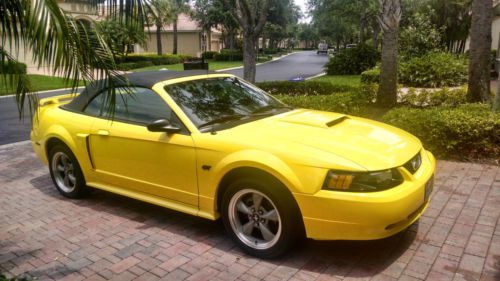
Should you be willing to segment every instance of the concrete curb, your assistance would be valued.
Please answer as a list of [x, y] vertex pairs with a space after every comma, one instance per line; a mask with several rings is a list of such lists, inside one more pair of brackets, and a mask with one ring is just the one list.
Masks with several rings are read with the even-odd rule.
[[[293, 52], [276, 58], [274, 58], [272, 60], [260, 63], [257, 63], [256, 66], [262, 65], [271, 62], [276, 61], [291, 55], [297, 53], [301, 53], [299, 52]], [[221, 72], [231, 70], [243, 68], [243, 65], [241, 66], [229, 68], [224, 69], [216, 70], [216, 72]]]
[[305, 80], [308, 80], [316, 78], [323, 76], [327, 75], [326, 74], [326, 72], [325, 72], [309, 77], [305, 78]]
[[0, 150], [8, 148], [15, 147], [31, 143], [31, 140], [24, 140], [26, 141], [21, 141], [7, 144], [1, 145], [0, 146]]

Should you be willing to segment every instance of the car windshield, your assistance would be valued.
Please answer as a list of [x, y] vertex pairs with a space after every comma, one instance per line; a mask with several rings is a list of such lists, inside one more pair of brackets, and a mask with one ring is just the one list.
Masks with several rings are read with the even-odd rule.
[[262, 90], [254, 86], [232, 77], [224, 77], [183, 82], [165, 86], [167, 92], [196, 126], [200, 129], [209, 125], [214, 125], [243, 120], [255, 120], [254, 117], [267, 116], [282, 112], [290, 108], [267, 94]]

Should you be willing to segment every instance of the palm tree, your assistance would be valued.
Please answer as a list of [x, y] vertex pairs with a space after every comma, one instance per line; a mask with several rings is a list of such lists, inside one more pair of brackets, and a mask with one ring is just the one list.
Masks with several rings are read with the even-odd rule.
[[151, 0], [150, 5], [150, 13], [156, 26], [157, 51], [157, 55], [162, 55], [162, 39], [161, 32], [164, 26], [174, 20], [173, 10], [173, 6], [171, 0]]
[[172, 19], [173, 27], [173, 49], [172, 53], [177, 55], [178, 49], [178, 30], [177, 28], [179, 15], [183, 13], [189, 13], [190, 9], [189, 2], [189, 0], [171, 0], [172, 2], [172, 11], [173, 21]]
[[383, 33], [382, 38], [382, 46], [380, 80], [380, 84], [377, 96], [377, 104], [382, 107], [391, 107], [395, 105], [397, 101], [397, 89], [398, 53], [398, 41], [399, 25], [402, 13], [400, 0], [379, 0], [380, 8], [379, 22]]
[[490, 100], [490, 74], [491, 64], [490, 60], [491, 54], [491, 43], [492, 39], [491, 34], [491, 27], [493, 15], [492, 10], [492, 0], [474, 0], [472, 3], [472, 17], [470, 35], [470, 50], [469, 73], [467, 99], [470, 102], [482, 102]]
[[[37, 105], [37, 96], [32, 90], [29, 76], [19, 71], [13, 71], [11, 66], [17, 64], [16, 53], [20, 46], [32, 51], [34, 62], [40, 66], [45, 65], [55, 73], [60, 73], [73, 88], [77, 87], [79, 79], [92, 82], [104, 78], [109, 90], [119, 77], [111, 51], [97, 30], [67, 15], [58, 5], [56, 0], [1, 0], [0, 6], [0, 79], [6, 82], [6, 88], [14, 91], [21, 117], [27, 104], [32, 114]], [[116, 14], [121, 22], [131, 25], [144, 23], [143, 11], [147, 0], [108, 0], [109, 14]], [[105, 0], [88, 0], [91, 4], [96, 6]], [[116, 13], [119, 9], [123, 13]], [[115, 99], [110, 98], [110, 103]]]

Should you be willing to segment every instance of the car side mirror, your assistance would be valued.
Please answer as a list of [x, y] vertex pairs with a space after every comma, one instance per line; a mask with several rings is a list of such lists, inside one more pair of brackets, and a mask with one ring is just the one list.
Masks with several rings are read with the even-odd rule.
[[178, 132], [182, 129], [178, 127], [171, 124], [168, 120], [164, 119], [158, 119], [147, 125], [147, 129], [152, 132], [165, 132], [170, 134], [171, 133], [176, 133]]

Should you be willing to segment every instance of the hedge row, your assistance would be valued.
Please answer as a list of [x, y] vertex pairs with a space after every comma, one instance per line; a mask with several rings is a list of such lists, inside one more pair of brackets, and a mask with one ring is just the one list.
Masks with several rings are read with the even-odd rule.
[[152, 66], [154, 66], [154, 64], [150, 61], [142, 61], [138, 62], [131, 62], [121, 63], [117, 64], [117, 68], [118, 70], [127, 71], [134, 69]]
[[422, 109], [403, 107], [394, 109], [390, 111], [382, 117], [383, 121], [405, 130], [417, 136], [423, 143], [426, 148], [433, 152], [439, 157], [465, 160], [487, 158], [500, 160], [500, 113], [495, 113], [491, 110], [489, 105], [481, 104], [464, 104], [456, 107], [445, 106], [433, 107]]
[[243, 55], [241, 51], [242, 50], [232, 50], [224, 49], [220, 51], [220, 53], [215, 54], [213, 58], [217, 61], [239, 61], [243, 60]]
[[345, 92], [353, 91], [359, 88], [346, 85], [339, 85], [333, 84], [329, 82], [323, 81], [289, 82], [291, 81], [273, 81], [271, 82], [261, 82], [257, 84], [260, 88], [273, 95], [281, 95], [302, 96], [325, 95], [330, 95], [334, 93]]
[[26, 74], [27, 72], [27, 65], [23, 63], [17, 62], [12, 62], [10, 61], [0, 65], [0, 74]]
[[[460, 86], [467, 82], [467, 62], [465, 58], [448, 53], [431, 53], [420, 57], [415, 57], [405, 62], [400, 62], [399, 66], [398, 77], [400, 83], [406, 86], [415, 87], [449, 87]], [[380, 79], [380, 69], [376, 67], [361, 73], [361, 83], [378, 83]]]
[[175, 64], [187, 61], [194, 57], [187, 55], [177, 55], [167, 54], [163, 55], [147, 54], [141, 54], [137, 55], [133, 54], [125, 57], [121, 57], [116, 59], [117, 64], [125, 63], [129, 63], [134, 62], [134, 63], [141, 62], [145, 62], [149, 61], [154, 65]]

